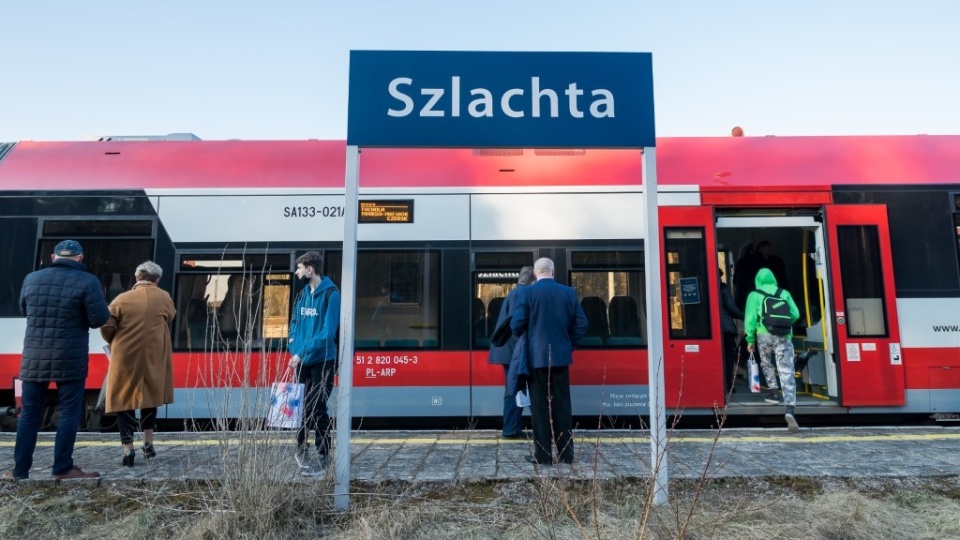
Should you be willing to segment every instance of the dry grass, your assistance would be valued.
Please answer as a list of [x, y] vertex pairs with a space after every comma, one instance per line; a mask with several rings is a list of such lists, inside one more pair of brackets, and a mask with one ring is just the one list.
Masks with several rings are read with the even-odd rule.
[[[543, 480], [494, 483], [353, 485], [355, 504], [349, 513], [333, 513], [329, 501], [330, 485], [324, 481], [278, 483], [280, 488], [263, 492], [261, 496], [241, 500], [229, 493], [231, 486], [203, 483], [123, 484], [73, 488], [31, 484], [4, 484], [0, 489], [0, 535], [6, 538], [166, 538], [211, 540], [239, 538], [432, 539], [671, 539], [682, 537], [688, 540], [709, 538], [730, 539], [939, 539], [960, 538], [960, 482], [957, 478], [922, 480], [775, 479], [671, 483], [671, 503], [653, 510], [645, 527], [642, 522], [648, 489], [647, 482]], [[688, 522], [684, 522], [696, 492], [700, 499]], [[266, 504], [266, 508], [237, 507], [242, 504]]]

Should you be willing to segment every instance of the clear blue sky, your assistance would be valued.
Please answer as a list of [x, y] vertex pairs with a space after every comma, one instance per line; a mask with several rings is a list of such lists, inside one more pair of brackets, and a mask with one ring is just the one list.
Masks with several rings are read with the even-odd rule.
[[888, 1], [884, 0], [729, 1], [650, 1], [488, 0], [484, 2], [449, 0], [344, 1], [296, 0], [271, 2], [238, 0], [102, 1], [5, 1], [0, 18], [0, 140], [81, 140], [103, 135], [135, 135], [192, 132], [204, 139], [345, 139], [348, 58], [350, 49], [569, 51], [653, 52], [657, 133], [661, 136], [727, 135], [734, 124], [743, 126], [747, 135], [886, 134], [960, 134], [960, 2], [949, 0]]

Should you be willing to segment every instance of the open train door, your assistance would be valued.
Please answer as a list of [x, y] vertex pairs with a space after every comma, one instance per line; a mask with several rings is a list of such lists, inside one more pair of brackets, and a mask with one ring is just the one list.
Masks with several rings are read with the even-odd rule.
[[709, 408], [724, 405], [722, 365], [722, 336], [720, 332], [717, 286], [718, 278], [713, 207], [707, 206], [661, 206], [659, 211], [662, 245], [662, 253], [664, 344], [665, 406], [669, 415], [690, 408]]
[[837, 344], [840, 361], [840, 403], [844, 406], [901, 406], [905, 404], [905, 378], [901, 348], [887, 212], [885, 205], [826, 205], [831, 281], [833, 285]]

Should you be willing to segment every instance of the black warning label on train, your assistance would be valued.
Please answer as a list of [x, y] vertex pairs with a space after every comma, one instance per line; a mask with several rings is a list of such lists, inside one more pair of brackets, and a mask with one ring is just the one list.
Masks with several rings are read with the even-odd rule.
[[359, 223], [413, 223], [413, 200], [364, 200], [359, 202]]

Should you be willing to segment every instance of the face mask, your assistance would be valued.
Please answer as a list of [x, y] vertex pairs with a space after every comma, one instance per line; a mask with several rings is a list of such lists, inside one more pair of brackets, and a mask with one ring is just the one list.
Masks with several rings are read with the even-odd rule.
[[305, 283], [309, 283], [311, 277], [305, 274], [300, 277], [300, 280]]

